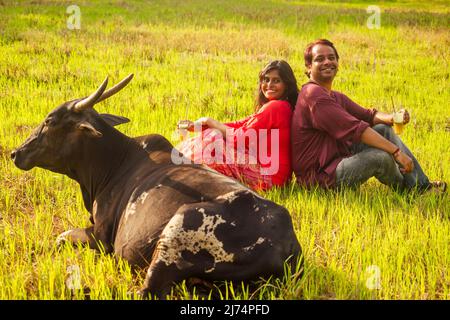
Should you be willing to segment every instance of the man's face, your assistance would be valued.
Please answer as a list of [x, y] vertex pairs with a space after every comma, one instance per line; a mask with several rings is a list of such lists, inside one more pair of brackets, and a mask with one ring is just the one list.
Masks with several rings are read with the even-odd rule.
[[308, 70], [310, 73], [310, 78], [319, 82], [331, 82], [336, 75], [338, 68], [338, 61], [335, 53], [333, 48], [329, 46], [321, 44], [316, 44], [312, 49], [312, 64], [308, 66]]

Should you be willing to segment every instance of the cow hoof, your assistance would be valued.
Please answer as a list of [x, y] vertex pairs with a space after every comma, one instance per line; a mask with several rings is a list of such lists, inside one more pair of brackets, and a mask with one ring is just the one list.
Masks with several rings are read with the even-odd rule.
[[67, 241], [65, 238], [62, 238], [58, 237], [55, 242], [56, 248], [59, 250], [61, 250], [64, 245]]
[[67, 237], [70, 232], [70, 230], [64, 232], [59, 235], [58, 236], [55, 242], [56, 247], [58, 250], [62, 249], [63, 246], [69, 241], [68, 237]]
[[137, 294], [137, 295], [141, 300], [145, 300], [149, 299], [149, 291], [145, 289], [142, 289], [138, 290], [136, 294]]

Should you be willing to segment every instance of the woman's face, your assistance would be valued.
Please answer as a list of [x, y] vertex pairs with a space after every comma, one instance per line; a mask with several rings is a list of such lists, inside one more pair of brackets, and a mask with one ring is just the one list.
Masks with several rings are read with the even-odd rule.
[[261, 89], [264, 96], [269, 100], [277, 100], [283, 97], [286, 88], [285, 84], [279, 75], [279, 70], [272, 70], [265, 74], [262, 79], [261, 84]]

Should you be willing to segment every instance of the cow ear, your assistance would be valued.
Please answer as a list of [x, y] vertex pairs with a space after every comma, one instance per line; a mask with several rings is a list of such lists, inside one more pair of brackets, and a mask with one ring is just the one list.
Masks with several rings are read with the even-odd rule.
[[128, 118], [120, 116], [118, 116], [110, 114], [103, 113], [99, 115], [108, 125], [113, 126], [119, 125], [121, 124], [130, 122], [130, 120]]
[[86, 122], [82, 122], [77, 125], [78, 130], [79, 129], [84, 130], [90, 135], [94, 137], [98, 138], [102, 137], [102, 133], [96, 130], [90, 123]]

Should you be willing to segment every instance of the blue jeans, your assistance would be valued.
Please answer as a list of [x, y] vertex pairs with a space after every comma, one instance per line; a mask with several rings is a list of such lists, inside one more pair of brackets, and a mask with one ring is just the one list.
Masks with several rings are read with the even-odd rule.
[[336, 183], [338, 187], [346, 186], [349, 187], [357, 187], [372, 177], [376, 177], [380, 182], [398, 190], [410, 190], [415, 188], [419, 191], [427, 190], [430, 183], [428, 178], [424, 173], [418, 162], [411, 152], [396, 134], [390, 126], [379, 124], [371, 127], [385, 138], [399, 147], [401, 151], [410, 157], [413, 161], [414, 167], [413, 171], [407, 174], [402, 174], [399, 169], [398, 165], [392, 155], [380, 149], [369, 146], [363, 143], [357, 143], [352, 146], [352, 151], [354, 155], [343, 159], [338, 165], [336, 171]]

